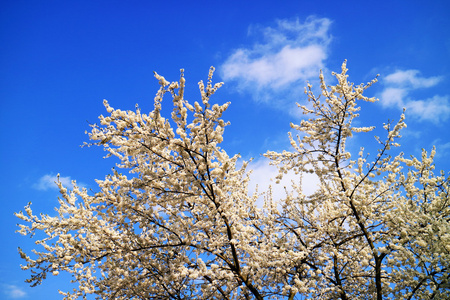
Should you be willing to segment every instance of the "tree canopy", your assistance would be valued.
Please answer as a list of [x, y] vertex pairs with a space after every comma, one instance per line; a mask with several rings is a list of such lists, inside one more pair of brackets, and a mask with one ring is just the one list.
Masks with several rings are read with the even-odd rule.
[[[78, 286], [72, 291], [61, 291], [67, 300], [93, 294], [100, 299], [440, 299], [450, 299], [450, 233], [449, 176], [442, 172], [435, 174], [433, 160], [435, 150], [423, 151], [421, 157], [405, 157], [403, 153], [392, 155], [394, 147], [399, 147], [400, 130], [406, 126], [403, 113], [397, 122], [384, 124], [385, 137], [376, 137], [379, 147], [377, 154], [370, 157], [362, 147], [358, 153], [351, 153], [345, 143], [355, 135], [371, 132], [374, 128], [353, 126], [360, 110], [359, 101], [376, 102], [363, 94], [377, 79], [365, 84], [355, 85], [347, 80], [347, 69], [344, 61], [341, 73], [333, 73], [338, 83], [330, 87], [320, 73], [320, 96], [316, 96], [311, 85], [304, 89], [309, 103], [299, 106], [305, 116], [298, 124], [290, 124], [296, 135], [288, 134], [292, 147], [280, 153], [269, 151], [265, 155], [280, 170], [276, 180], [293, 171], [298, 178], [282, 198], [275, 198], [270, 189], [264, 193], [264, 203], [260, 205], [260, 194], [249, 192], [248, 162], [240, 162], [238, 154], [231, 157], [220, 147], [225, 127], [230, 124], [221, 118], [230, 104], [212, 104], [210, 99], [223, 83], [212, 84], [214, 68], [210, 69], [207, 83], [199, 82], [201, 101], [191, 103], [184, 98], [185, 82], [182, 70], [179, 82], [170, 82], [155, 73], [160, 85], [151, 113], [143, 114], [138, 106], [134, 112], [117, 109], [104, 102], [108, 115], [99, 117], [101, 123], [92, 126], [89, 145], [99, 145], [121, 161], [113, 172], [97, 182], [99, 191], [93, 192], [74, 184], [71, 190], [57, 182], [61, 195], [56, 215], [33, 214], [30, 203], [16, 216], [22, 220], [19, 232], [24, 235], [45, 234], [36, 241], [39, 248], [28, 254], [18, 248], [26, 264], [21, 267], [32, 272], [28, 282], [34, 285], [41, 284], [48, 274], [70, 273]], [[315, 193], [305, 195], [302, 185], [303, 175], [313, 173], [319, 182]], [[163, 98], [167, 93], [174, 100], [171, 116], [162, 115]]]

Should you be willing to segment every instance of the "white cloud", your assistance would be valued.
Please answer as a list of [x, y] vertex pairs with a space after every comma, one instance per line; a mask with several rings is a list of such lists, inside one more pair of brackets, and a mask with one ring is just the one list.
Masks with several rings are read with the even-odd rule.
[[[298, 19], [292, 20], [278, 20], [275, 27], [266, 27], [254, 26], [249, 29], [249, 35], [262, 34], [262, 42], [254, 44], [247, 48], [236, 49], [225, 61], [220, 70], [225, 81], [237, 81], [239, 91], [248, 91], [256, 101], [270, 102], [276, 106], [284, 106], [288, 99], [280, 100], [280, 95], [286, 96], [286, 92], [293, 89], [297, 92], [302, 89], [306, 81], [318, 76], [318, 70], [324, 67], [324, 62], [327, 57], [328, 48], [331, 38], [329, 31], [331, 21], [326, 18], [309, 17], [303, 24]], [[290, 99], [293, 104], [294, 99]]]
[[18, 299], [27, 296], [27, 293], [24, 291], [19, 287], [15, 285], [5, 284], [3, 284], [3, 288], [4, 288], [3, 292], [11, 299]]
[[432, 97], [425, 100], [414, 100], [408, 101], [405, 105], [407, 112], [413, 115], [417, 118], [422, 121], [430, 121], [435, 123], [439, 123], [440, 121], [448, 119], [450, 115], [450, 105], [448, 96], [440, 96], [436, 95]]
[[385, 107], [392, 107], [392, 106], [396, 107], [403, 108], [404, 106], [403, 100], [407, 94], [407, 90], [403, 88], [399, 88], [389, 87], [385, 89], [384, 89], [381, 95], [381, 104]]
[[385, 82], [402, 86], [407, 86], [414, 89], [419, 88], [426, 88], [434, 86], [440, 82], [444, 78], [437, 76], [426, 78], [420, 76], [420, 71], [416, 70], [411, 70], [401, 71], [399, 70], [385, 77]]
[[429, 88], [437, 85], [443, 78], [439, 76], [428, 77], [423, 77], [418, 70], [400, 70], [386, 76], [383, 81], [385, 85], [384, 89], [381, 93], [381, 104], [385, 107], [392, 107], [400, 109], [406, 108], [407, 115], [420, 121], [430, 121], [434, 123], [440, 123], [440, 122], [448, 119], [450, 115], [450, 104], [448, 95], [443, 96], [435, 95], [423, 100], [418, 100], [414, 99], [410, 96], [413, 92], [415, 90], [422, 88]]
[[[269, 160], [265, 158], [260, 159], [249, 164], [249, 169], [253, 170], [250, 176], [249, 188], [250, 194], [254, 193], [258, 186], [258, 193], [266, 192], [271, 185], [272, 189], [273, 200], [278, 201], [286, 198], [286, 191], [291, 192], [292, 190], [292, 182], [299, 183], [299, 175], [295, 175], [294, 172], [289, 172], [283, 176], [283, 179], [277, 184], [274, 179], [278, 174], [277, 167], [269, 164]], [[316, 176], [311, 174], [305, 174], [302, 181], [303, 193], [306, 195], [310, 195], [314, 193], [318, 186], [319, 182]], [[263, 199], [260, 199], [261, 203], [258, 204], [262, 206]]]
[[[52, 175], [49, 174], [42, 176], [37, 183], [33, 184], [33, 188], [44, 191], [51, 189], [53, 189], [57, 190], [58, 188], [56, 184], [58, 180], [57, 175]], [[72, 180], [70, 176], [65, 177], [59, 176], [59, 180], [63, 185], [65, 187], [72, 189], [73, 187]]]

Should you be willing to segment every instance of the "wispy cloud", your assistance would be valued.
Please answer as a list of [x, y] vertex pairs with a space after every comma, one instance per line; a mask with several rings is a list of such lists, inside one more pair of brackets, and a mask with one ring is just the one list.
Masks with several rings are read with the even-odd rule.
[[384, 80], [388, 83], [392, 84], [396, 84], [404, 87], [417, 88], [428, 88], [436, 85], [443, 79], [441, 76], [437, 76], [426, 78], [421, 76], [419, 70], [410, 70], [402, 71], [400, 70], [386, 76]]
[[18, 299], [23, 298], [27, 296], [27, 293], [19, 287], [15, 285], [7, 284], [2, 284], [3, 289], [3, 293], [7, 296], [7, 299]]
[[[58, 190], [58, 185], [57, 187], [56, 183], [58, 180], [58, 176], [56, 175], [47, 174], [43, 176], [34, 184], [33, 183], [33, 188], [43, 191], [54, 189], [54, 190]], [[65, 187], [69, 188], [73, 188], [72, 180], [70, 176], [65, 177], [61, 176], [60, 175], [59, 180], [63, 185]], [[82, 185], [79, 184], [81, 187]]]
[[[261, 159], [254, 161], [249, 164], [249, 169], [253, 170], [250, 176], [249, 189], [251, 194], [258, 190], [258, 193], [262, 193], [268, 191], [269, 186], [271, 186], [273, 199], [275, 202], [286, 198], [286, 192], [292, 192], [292, 182], [299, 184], [299, 175], [297, 175], [293, 172], [289, 172], [283, 176], [283, 178], [278, 184], [273, 179], [278, 175], [278, 171], [277, 167], [269, 164], [269, 160], [265, 158], [261, 158]], [[319, 182], [316, 176], [311, 174], [305, 174], [302, 180], [303, 193], [306, 195], [310, 195], [315, 192], [319, 184]], [[259, 205], [262, 206], [263, 199], [261, 199]]]
[[437, 123], [450, 118], [450, 104], [448, 95], [441, 96], [437, 95], [421, 100], [414, 99], [412, 95], [414, 91], [418, 89], [431, 88], [441, 82], [443, 78], [439, 76], [427, 77], [423, 77], [418, 70], [399, 70], [385, 77], [383, 81], [385, 87], [381, 94], [381, 104], [385, 107], [393, 107], [401, 109], [406, 108], [408, 115], [420, 121], [429, 121]]
[[[318, 76], [318, 70], [324, 67], [324, 62], [328, 55], [328, 49], [331, 39], [329, 32], [331, 21], [326, 18], [309, 17], [302, 23], [298, 19], [290, 20], [278, 20], [275, 26], [271, 27], [252, 26], [249, 30], [249, 35], [262, 35], [261, 42], [255, 43], [247, 48], [236, 49], [226, 60], [220, 69], [224, 81], [236, 81], [239, 91], [247, 91], [256, 101], [269, 102], [275, 106], [285, 106], [285, 100], [278, 96], [293, 95], [288, 92], [293, 90], [297, 92], [303, 89], [306, 81]], [[295, 105], [295, 101], [290, 100]]]

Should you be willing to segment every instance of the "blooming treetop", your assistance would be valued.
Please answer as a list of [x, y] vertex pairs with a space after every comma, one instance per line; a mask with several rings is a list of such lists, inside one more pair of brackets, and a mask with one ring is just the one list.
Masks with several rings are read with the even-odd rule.
[[[279, 169], [279, 180], [288, 172], [295, 172], [299, 179], [283, 199], [273, 199], [270, 189], [266, 192], [264, 207], [257, 207], [258, 195], [249, 193], [247, 163], [237, 168], [238, 156], [229, 157], [221, 147], [224, 129], [229, 124], [221, 118], [229, 104], [210, 104], [210, 98], [222, 84], [212, 84], [213, 67], [209, 73], [207, 84], [199, 83], [201, 102], [189, 103], [184, 97], [185, 81], [182, 70], [180, 81], [171, 83], [155, 73], [161, 87], [154, 100], [154, 109], [149, 114], [115, 109], [104, 101], [108, 116], [100, 116], [100, 125], [93, 125], [89, 138], [119, 160], [118, 169], [98, 182], [99, 192], [92, 193], [76, 185], [69, 191], [58, 181], [61, 194], [57, 216], [35, 215], [29, 203], [22, 212], [16, 214], [22, 221], [19, 232], [27, 236], [42, 231], [46, 236], [36, 241], [40, 248], [30, 256], [19, 249], [27, 264], [21, 268], [33, 271], [28, 283], [39, 285], [49, 273], [57, 276], [61, 270], [70, 273], [78, 286], [72, 291], [60, 291], [68, 300], [91, 294], [100, 299], [259, 299], [448, 299], [450, 295], [450, 236], [449, 177], [442, 173], [435, 175], [433, 161], [435, 149], [419, 158], [389, 155], [391, 147], [399, 147], [400, 130], [405, 126], [403, 114], [397, 123], [384, 125], [386, 138], [377, 138], [380, 148], [371, 161], [362, 148], [356, 156], [346, 148], [346, 141], [357, 133], [370, 132], [374, 127], [353, 127], [352, 120], [358, 117], [358, 101], [377, 101], [362, 94], [377, 80], [356, 86], [348, 81], [345, 61], [340, 74], [333, 73], [339, 83], [328, 87], [321, 73], [320, 78], [322, 94], [316, 98], [309, 84], [306, 89], [309, 105], [299, 107], [308, 118], [290, 126], [300, 134], [296, 137], [289, 135], [292, 149], [281, 153], [269, 152], [265, 154]], [[310, 195], [303, 194], [301, 179], [304, 173], [314, 173], [320, 181], [316, 192]], [[169, 117], [161, 115], [163, 96], [168, 93], [173, 98], [173, 111]]]

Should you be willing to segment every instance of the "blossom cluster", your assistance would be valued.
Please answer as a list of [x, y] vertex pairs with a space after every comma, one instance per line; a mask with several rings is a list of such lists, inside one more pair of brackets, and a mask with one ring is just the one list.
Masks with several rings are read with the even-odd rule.
[[[44, 233], [45, 237], [36, 241], [39, 248], [30, 255], [18, 249], [26, 264], [21, 268], [33, 271], [29, 281], [32, 285], [41, 284], [48, 274], [70, 273], [78, 285], [74, 290], [61, 292], [68, 300], [93, 294], [100, 299], [444, 299], [450, 298], [450, 231], [449, 176], [433, 174], [435, 149], [429, 154], [424, 150], [421, 158], [390, 155], [391, 148], [399, 146], [400, 131], [406, 126], [404, 113], [396, 124], [385, 124], [386, 138], [377, 138], [380, 150], [371, 161], [362, 148], [356, 156], [347, 149], [345, 142], [355, 134], [371, 132], [374, 127], [354, 127], [351, 122], [358, 117], [359, 101], [373, 102], [378, 99], [366, 97], [364, 93], [376, 80], [356, 86], [348, 81], [346, 61], [340, 74], [335, 74], [337, 84], [329, 87], [320, 73], [322, 96], [315, 97], [311, 84], [305, 89], [310, 105], [298, 105], [308, 118], [291, 126], [299, 136], [288, 135], [293, 149], [281, 153], [269, 151], [265, 154], [279, 169], [279, 181], [286, 172], [294, 171], [300, 182], [304, 174], [313, 172], [320, 182], [315, 193], [306, 196], [300, 183], [292, 182], [292, 190], [283, 199], [274, 199], [270, 189], [266, 191], [263, 208], [256, 204], [260, 195], [249, 193], [247, 163], [240, 163], [237, 155], [230, 157], [221, 146], [224, 130], [230, 124], [221, 118], [230, 104], [212, 104], [210, 100], [223, 83], [212, 84], [214, 68], [210, 69], [207, 83], [199, 82], [201, 101], [191, 103], [184, 98], [185, 80], [182, 69], [180, 80], [172, 83], [155, 73], [161, 87], [155, 97], [152, 111], [144, 115], [138, 106], [134, 112], [115, 109], [105, 100], [106, 116], [100, 116], [100, 125], [93, 125], [89, 137], [94, 145], [100, 146], [120, 161], [110, 175], [98, 181], [98, 192], [91, 192], [74, 184], [71, 191], [58, 182], [61, 195], [56, 216], [34, 214], [30, 203], [16, 216], [22, 220], [19, 232], [24, 235]], [[165, 94], [171, 95], [173, 108], [170, 116], [161, 115]]]

